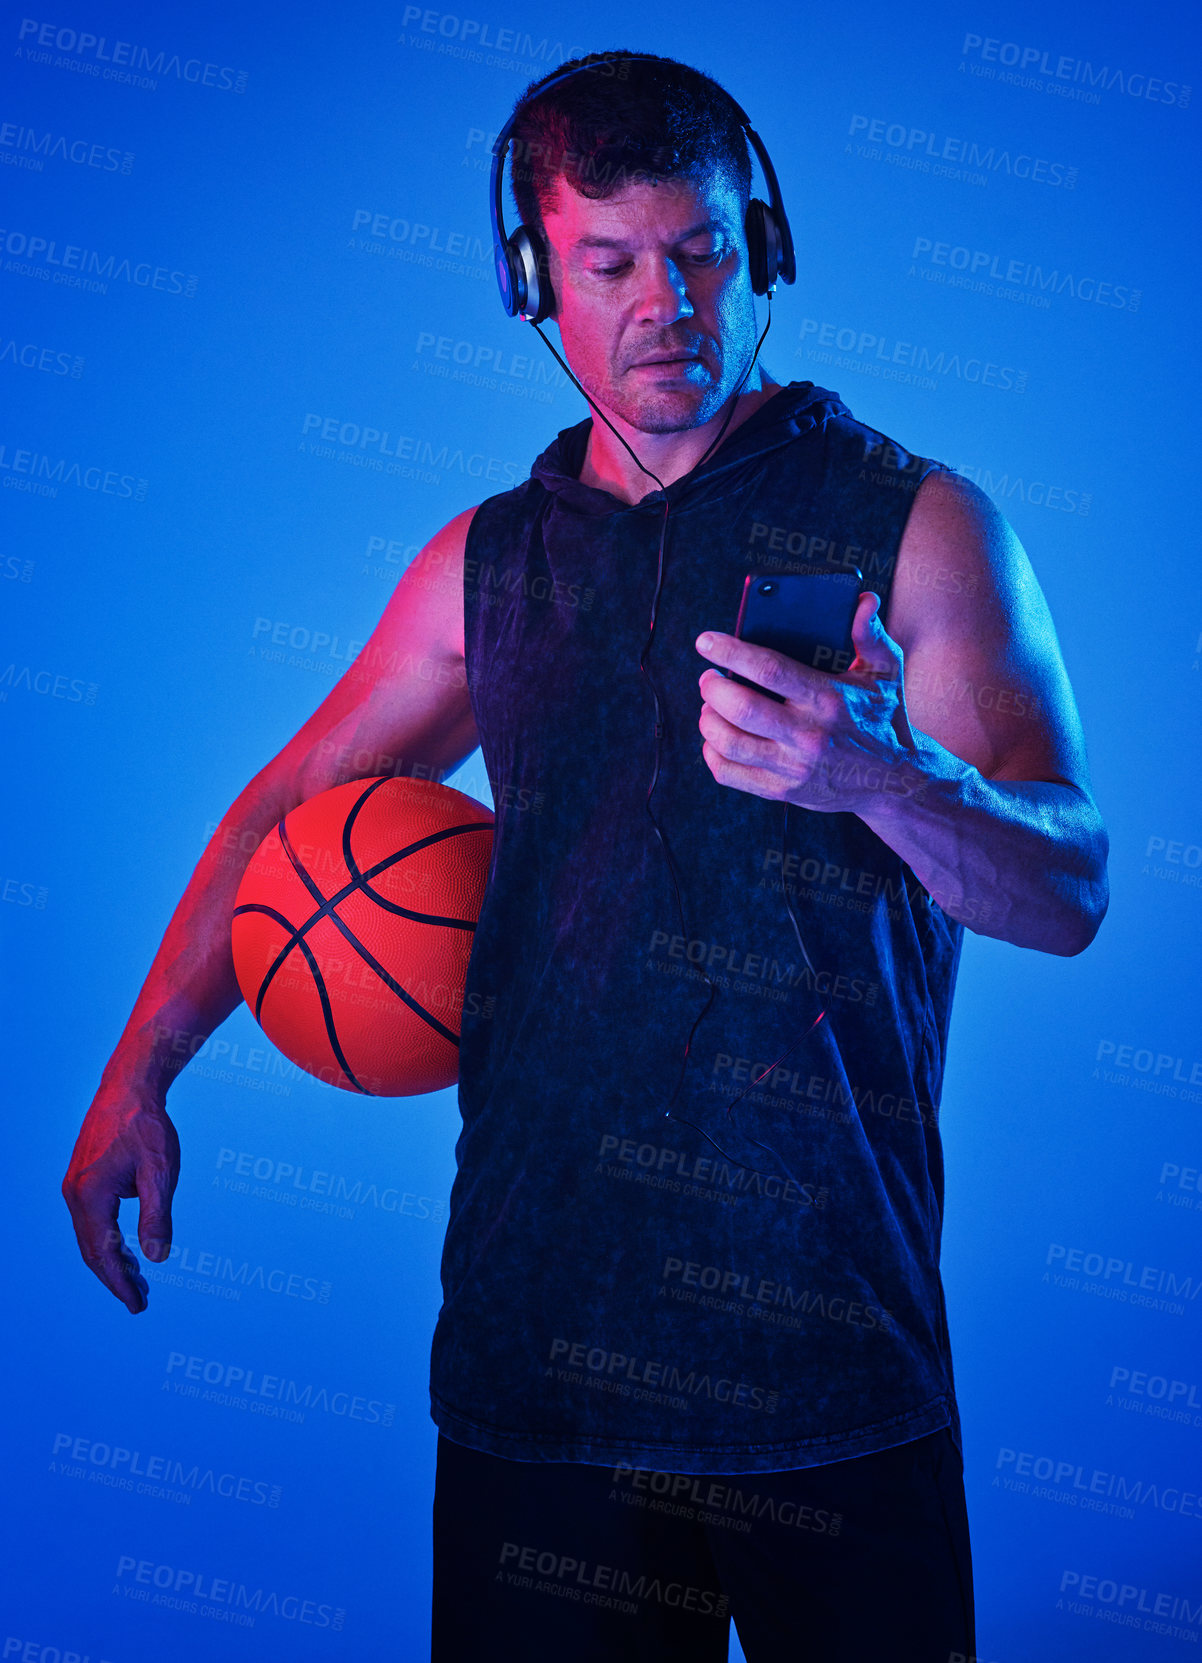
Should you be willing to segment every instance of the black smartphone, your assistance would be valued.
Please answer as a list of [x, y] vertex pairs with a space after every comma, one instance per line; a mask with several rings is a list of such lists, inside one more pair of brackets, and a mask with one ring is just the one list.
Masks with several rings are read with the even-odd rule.
[[[827, 566], [781, 574], [747, 573], [734, 631], [737, 638], [773, 649], [810, 667], [834, 674], [847, 670], [856, 655], [851, 638], [852, 617], [863, 586], [863, 573], [857, 568], [833, 571]], [[731, 671], [722, 673], [783, 703], [783, 697]]]

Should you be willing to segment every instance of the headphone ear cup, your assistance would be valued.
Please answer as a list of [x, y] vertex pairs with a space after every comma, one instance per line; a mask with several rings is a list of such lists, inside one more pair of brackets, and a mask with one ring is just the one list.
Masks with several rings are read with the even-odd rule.
[[495, 266], [503, 305], [507, 315], [511, 318], [518, 316], [524, 297], [522, 292], [523, 274], [511, 240], [503, 245], [498, 244], [495, 255]]
[[768, 205], [758, 198], [752, 198], [748, 204], [745, 220], [745, 231], [748, 248], [750, 274], [754, 294], [766, 294], [776, 281], [779, 274], [779, 253], [780, 241], [774, 217]]
[[520, 290], [522, 275], [510, 244], [506, 243], [500, 250], [495, 261], [502, 297], [502, 301], [507, 315], [511, 318], [518, 316], [522, 298]]
[[515, 230], [508, 243], [510, 265], [515, 277], [514, 291], [516, 302], [513, 315], [523, 314], [531, 323], [542, 322], [554, 314], [554, 298], [544, 244], [538, 233], [521, 224]]

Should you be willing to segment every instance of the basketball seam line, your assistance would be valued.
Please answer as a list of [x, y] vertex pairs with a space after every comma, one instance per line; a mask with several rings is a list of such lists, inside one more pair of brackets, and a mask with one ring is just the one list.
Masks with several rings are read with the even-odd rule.
[[451, 1043], [458, 1047], [458, 1036], [418, 1003], [390, 974], [357, 938], [347, 924], [329, 907], [325, 906], [324, 899], [315, 881], [300, 862], [292, 847], [283, 823], [280, 827], [281, 842], [298, 875], [314, 897], [323, 903], [318, 916], [323, 913], [343, 935], [350, 945], [403, 1002]]

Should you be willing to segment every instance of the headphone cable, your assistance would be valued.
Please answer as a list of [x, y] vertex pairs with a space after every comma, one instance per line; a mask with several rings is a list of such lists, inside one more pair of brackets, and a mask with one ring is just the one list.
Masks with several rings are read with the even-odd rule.
[[[663, 576], [666, 536], [670, 507], [668, 489], [653, 471], [645, 466], [621, 433], [589, 395], [537, 323], [533, 323], [537, 333], [583, 397], [614, 434], [643, 473], [650, 477], [664, 494], [664, 513], [659, 536], [657, 580], [651, 606], [648, 635], [638, 665], [652, 694], [655, 707], [655, 764], [644, 805], [668, 864], [684, 940], [689, 938], [675, 864], [665, 837], [651, 809], [651, 800], [660, 772], [660, 749], [664, 728], [658, 694], [644, 662], [652, 642]], [[763, 1176], [776, 1176], [731, 1155], [702, 1128], [671, 1111], [683, 1083], [694, 1033], [711, 1006], [718, 989], [704, 969], [702, 975], [710, 989], [706, 1002], [694, 1020], [682, 1053], [680, 1073], [663, 1116], [692, 1127], [727, 1160]], [[768, 316], [749, 363], [733, 393], [719, 432], [698, 461], [681, 478], [696, 472], [721, 441], [737, 406], [738, 394], [750, 374], [771, 324], [771, 290], [767, 292]], [[785, 803], [781, 845], [782, 861], [782, 894], [812, 986], [817, 980], [788, 894], [785, 870], [790, 804]], [[766, 1077], [822, 1022], [827, 1013], [823, 1008], [801, 1036], [759, 1074], [726, 1106], [725, 1115], [729, 1121], [735, 1105]], [[744, 1133], [748, 1141], [781, 1159], [779, 1151]]]

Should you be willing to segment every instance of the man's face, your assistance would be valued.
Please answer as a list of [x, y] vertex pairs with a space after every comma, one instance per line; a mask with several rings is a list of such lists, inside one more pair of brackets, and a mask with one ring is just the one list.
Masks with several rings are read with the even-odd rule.
[[560, 177], [555, 202], [544, 214], [558, 322], [568, 362], [591, 398], [634, 428], [647, 433], [667, 433], [693, 428], [712, 418], [734, 391], [752, 358], [756, 340], [754, 306], [743, 226], [743, 208], [736, 185], [725, 173], [713, 169], [705, 174], [633, 184], [600, 201], [582, 197]]

